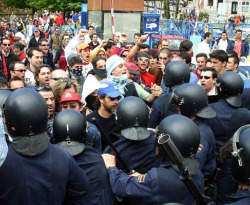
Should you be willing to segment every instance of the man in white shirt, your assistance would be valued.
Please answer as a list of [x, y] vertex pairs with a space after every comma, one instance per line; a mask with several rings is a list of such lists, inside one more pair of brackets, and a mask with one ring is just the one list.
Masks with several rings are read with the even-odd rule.
[[228, 43], [229, 39], [228, 41], [228, 36], [225, 30], [223, 33], [222, 31], [222, 35], [221, 38], [218, 38], [215, 43], [214, 48], [214, 50], [222, 50], [226, 51]]
[[206, 32], [204, 35], [204, 40], [199, 44], [198, 49], [198, 53], [203, 53], [207, 54], [207, 55], [209, 58], [210, 50], [209, 44], [212, 39], [212, 34], [210, 32]]

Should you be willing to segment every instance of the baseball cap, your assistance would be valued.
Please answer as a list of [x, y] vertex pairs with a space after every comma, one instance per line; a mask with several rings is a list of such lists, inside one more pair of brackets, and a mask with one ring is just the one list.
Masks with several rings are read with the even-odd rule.
[[37, 29], [36, 27], [34, 30], [35, 33], [35, 31], [39, 31], [38, 27]]
[[73, 101], [77, 101], [81, 102], [81, 98], [80, 98], [79, 94], [78, 94], [74, 92], [69, 91], [67, 92], [66, 92], [62, 95], [60, 103], [61, 101], [61, 103], [64, 102]]
[[129, 62], [128, 61], [125, 65], [125, 66], [129, 72], [129, 73], [136, 74], [140, 74], [140, 72], [137, 66], [136, 65], [136, 64]]
[[100, 88], [98, 90], [98, 95], [100, 96], [105, 94], [112, 98], [114, 98], [122, 95], [122, 93], [120, 92], [117, 84], [113, 82], [107, 81], [102, 81], [100, 85]]
[[87, 44], [81, 44], [77, 46], [77, 52], [80, 53], [80, 51], [85, 49], [88, 48], [91, 50], [94, 49], [92, 47]]

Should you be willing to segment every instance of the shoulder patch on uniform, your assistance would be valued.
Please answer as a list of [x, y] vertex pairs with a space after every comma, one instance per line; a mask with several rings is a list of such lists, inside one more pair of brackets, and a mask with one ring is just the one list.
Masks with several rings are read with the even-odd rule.
[[198, 151], [198, 152], [202, 151], [202, 150], [204, 146], [201, 144], [199, 144]]
[[142, 175], [139, 175], [137, 178], [137, 182], [140, 183], [144, 182], [146, 177], [146, 174]]

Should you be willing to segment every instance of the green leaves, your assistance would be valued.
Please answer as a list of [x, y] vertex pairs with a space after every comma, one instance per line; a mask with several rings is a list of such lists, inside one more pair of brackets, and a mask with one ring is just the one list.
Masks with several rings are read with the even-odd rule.
[[88, 1], [86, 0], [4, 0], [3, 3], [7, 6], [19, 8], [33, 8], [38, 10], [41, 9], [47, 9], [56, 10], [67, 11], [71, 10], [75, 11], [79, 11], [81, 8], [81, 3], [85, 3]]

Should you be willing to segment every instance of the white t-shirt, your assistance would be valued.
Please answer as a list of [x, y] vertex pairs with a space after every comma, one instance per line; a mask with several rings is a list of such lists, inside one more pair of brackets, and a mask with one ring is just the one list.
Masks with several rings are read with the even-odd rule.
[[207, 43], [203, 41], [199, 44], [198, 49], [198, 53], [203, 53], [207, 54], [207, 55], [209, 59], [210, 49], [209, 44], [207, 44]]
[[228, 45], [227, 40], [224, 40], [220, 39], [218, 45], [218, 49], [223, 50], [226, 52], [227, 46]]
[[35, 78], [33, 72], [29, 71], [31, 70], [26, 69], [25, 76], [25, 77], [24, 81], [28, 83], [33, 84], [35, 82]]
[[25, 38], [24, 34], [21, 33], [23, 32], [17, 32], [15, 35], [15, 37], [20, 37], [22, 39], [20, 40], [25, 40]]

